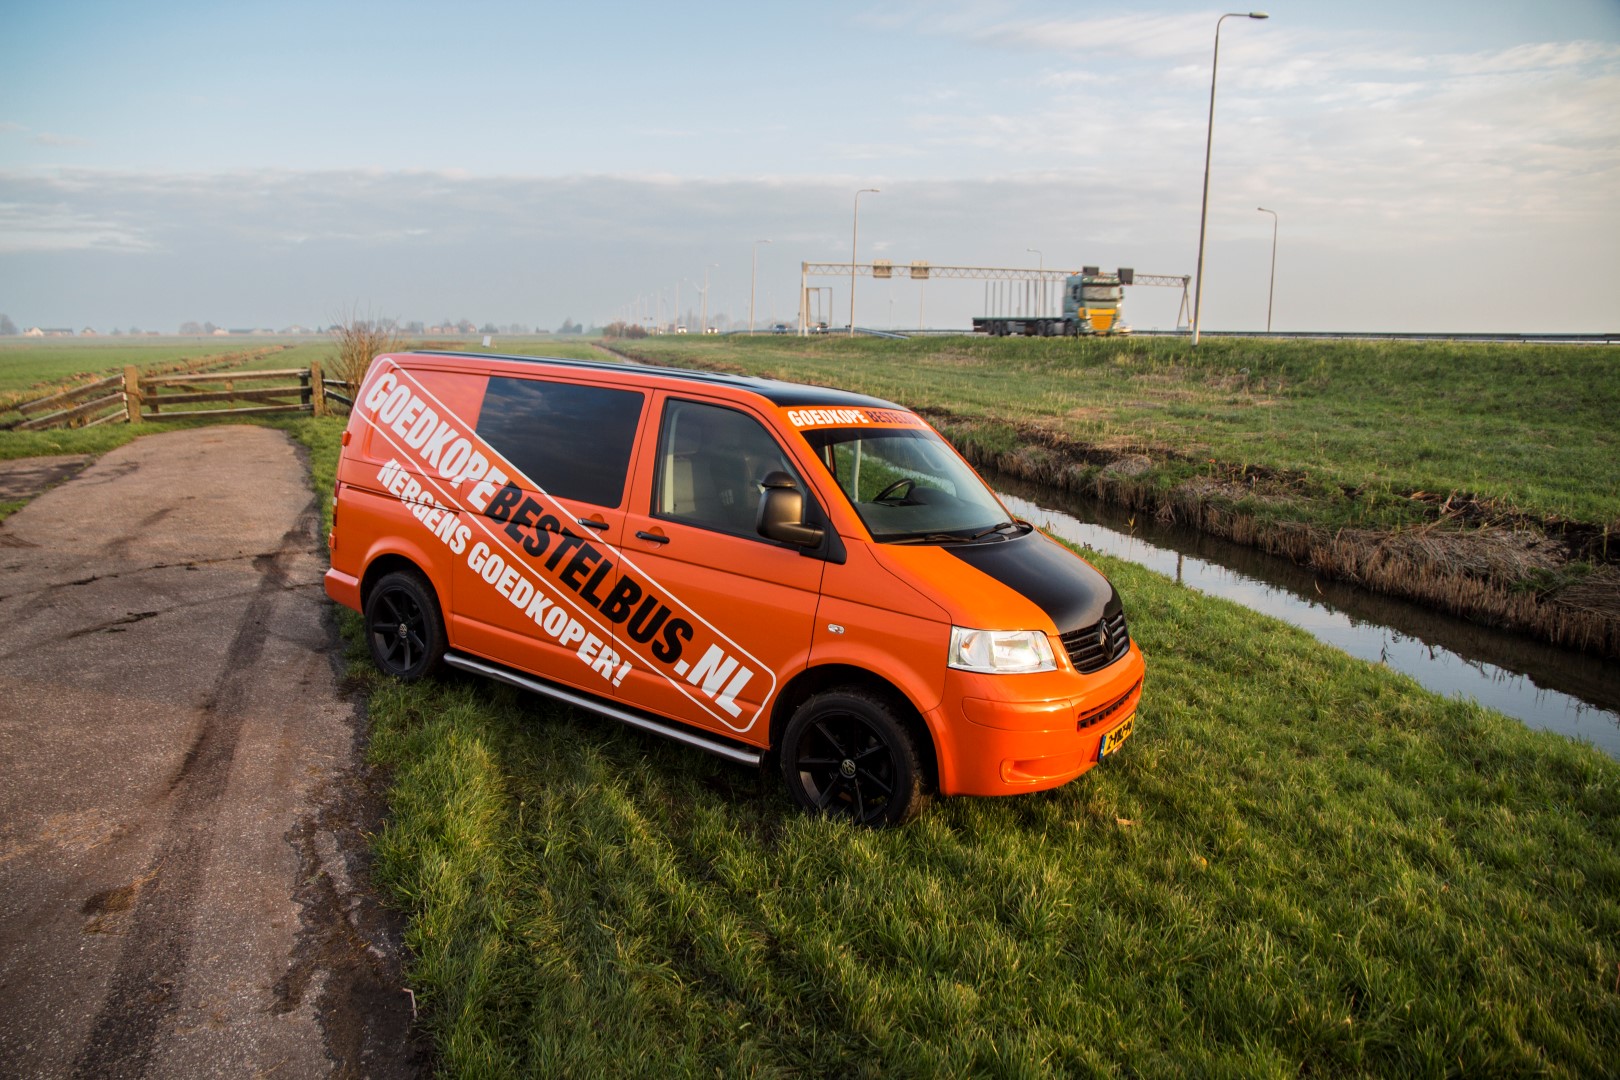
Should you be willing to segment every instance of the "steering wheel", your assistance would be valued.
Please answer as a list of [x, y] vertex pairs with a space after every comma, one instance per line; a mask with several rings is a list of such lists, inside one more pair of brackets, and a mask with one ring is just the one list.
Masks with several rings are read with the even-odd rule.
[[873, 502], [882, 502], [892, 497], [903, 499], [915, 486], [915, 480], [910, 477], [902, 477], [882, 489], [874, 498]]

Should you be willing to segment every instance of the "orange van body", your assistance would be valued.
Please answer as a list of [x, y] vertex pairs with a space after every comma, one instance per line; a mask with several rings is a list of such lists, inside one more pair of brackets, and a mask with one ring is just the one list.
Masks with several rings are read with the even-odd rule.
[[364, 615], [373, 654], [386, 672], [413, 679], [443, 662], [531, 689], [745, 763], [775, 760], [802, 805], [890, 825], [916, 812], [912, 793], [995, 795], [1045, 790], [1079, 777], [1130, 735], [1145, 671], [1114, 590], [1091, 565], [1005, 510], [966, 464], [917, 414], [886, 401], [829, 389], [734, 376], [592, 362], [427, 352], [378, 356], [359, 391], [342, 444], [326, 592]]

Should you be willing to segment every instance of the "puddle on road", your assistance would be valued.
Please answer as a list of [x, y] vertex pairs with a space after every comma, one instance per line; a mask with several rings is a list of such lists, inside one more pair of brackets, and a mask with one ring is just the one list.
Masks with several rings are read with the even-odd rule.
[[1559, 732], [1590, 743], [1612, 757], [1620, 759], [1620, 665], [1472, 623], [1401, 600], [1380, 596], [1346, 583], [1327, 581], [1287, 560], [1183, 528], [1138, 520], [1132, 528], [1129, 513], [993, 474], [990, 481], [1014, 513], [1071, 542], [1145, 566], [1190, 587], [1283, 620], [1356, 657], [1400, 671], [1438, 694], [1471, 698], [1536, 728]]

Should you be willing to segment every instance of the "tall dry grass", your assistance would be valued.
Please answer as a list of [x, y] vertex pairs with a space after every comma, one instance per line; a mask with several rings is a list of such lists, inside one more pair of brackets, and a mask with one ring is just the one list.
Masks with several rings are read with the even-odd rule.
[[331, 334], [337, 347], [337, 354], [330, 362], [331, 377], [344, 381], [351, 398], [356, 394], [371, 360], [380, 354], [403, 350], [407, 344], [394, 319], [363, 317], [351, 312], [334, 322]]

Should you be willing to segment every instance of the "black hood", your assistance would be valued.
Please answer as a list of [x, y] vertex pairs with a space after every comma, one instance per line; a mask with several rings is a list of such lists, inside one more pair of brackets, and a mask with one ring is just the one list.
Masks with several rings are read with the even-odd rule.
[[1068, 549], [1035, 530], [1005, 541], [947, 546], [944, 550], [1030, 600], [1046, 612], [1060, 635], [1094, 625], [1121, 606], [1113, 587], [1102, 574]]

